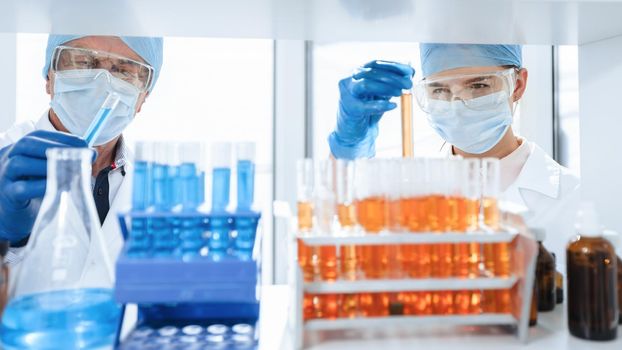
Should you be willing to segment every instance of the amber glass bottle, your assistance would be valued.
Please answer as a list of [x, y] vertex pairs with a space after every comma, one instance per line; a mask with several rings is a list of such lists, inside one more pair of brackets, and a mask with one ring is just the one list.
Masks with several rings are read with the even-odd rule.
[[538, 288], [538, 302], [537, 306], [539, 311], [551, 311], [555, 308], [556, 302], [555, 269], [555, 260], [552, 254], [544, 247], [542, 242], [546, 239], [546, 232], [541, 228], [531, 228], [538, 242], [538, 252], [536, 268], [536, 276]]
[[533, 291], [532, 296], [530, 311], [529, 322], [529, 327], [537, 325], [538, 309], [538, 286], [537, 279], [534, 279]]
[[567, 247], [568, 311], [568, 325], [571, 334], [580, 338], [591, 340], [611, 340], [616, 338], [619, 315], [617, 290], [617, 258], [612, 244], [603, 237], [593, 204], [589, 203], [583, 203], [578, 218], [578, 235], [571, 239]]

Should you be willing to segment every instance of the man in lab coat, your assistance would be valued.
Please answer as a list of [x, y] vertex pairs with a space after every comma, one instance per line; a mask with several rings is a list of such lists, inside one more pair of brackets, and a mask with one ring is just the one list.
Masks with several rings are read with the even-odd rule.
[[130, 203], [130, 159], [122, 133], [138, 112], [157, 81], [162, 64], [163, 42], [161, 38], [98, 36], [71, 36], [49, 35], [46, 53], [46, 61], [43, 71], [46, 82], [46, 91], [51, 97], [50, 107], [36, 123], [28, 122], [16, 125], [0, 135], [0, 239], [10, 241], [11, 247], [6, 260], [17, 268], [13, 271], [19, 272], [19, 263], [33, 226], [45, 190], [46, 174], [46, 149], [57, 147], [88, 147], [83, 137], [108, 94], [114, 92], [120, 100], [93, 143], [97, 152], [92, 169], [92, 179], [93, 193], [107, 251], [111, 262], [115, 261], [123, 242], [114, 213]]
[[[578, 204], [580, 182], [578, 176], [556, 162], [536, 144], [514, 134], [511, 124], [516, 105], [526, 89], [528, 73], [522, 66], [522, 53], [520, 45], [424, 44], [420, 48], [423, 79], [413, 86], [414, 70], [409, 66], [393, 62], [373, 61], [365, 65], [356, 74], [339, 81], [340, 101], [336, 127], [328, 139], [332, 155], [337, 158], [350, 159], [375, 156], [375, 140], [378, 134], [378, 123], [384, 112], [397, 107], [390, 99], [400, 95], [403, 89], [413, 89], [422, 110], [426, 112], [430, 125], [449, 144], [448, 153], [465, 157], [494, 157], [500, 159], [502, 199], [520, 204], [528, 209], [524, 216], [527, 226], [544, 228], [547, 232], [546, 246], [557, 254], [559, 268], [564, 272], [565, 244], [574, 232], [573, 225]], [[529, 118], [538, 116], [523, 116]]]

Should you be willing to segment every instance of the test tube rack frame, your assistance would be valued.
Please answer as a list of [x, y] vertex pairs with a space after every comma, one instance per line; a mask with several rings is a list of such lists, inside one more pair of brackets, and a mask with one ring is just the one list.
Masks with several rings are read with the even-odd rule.
[[[261, 275], [261, 261], [260, 257], [262, 238], [259, 212], [255, 214], [257, 228], [251, 260], [242, 260], [228, 256], [215, 259], [208, 256], [191, 259], [185, 259], [178, 257], [133, 257], [128, 255], [128, 243], [124, 246], [116, 263], [115, 299], [124, 306], [129, 303], [138, 304], [139, 312], [139, 324], [163, 325], [167, 323], [195, 321], [239, 322], [256, 324], [259, 319]], [[195, 212], [186, 213], [156, 212], [128, 212], [117, 215], [123, 236], [126, 241], [131, 234], [131, 219], [199, 219], [203, 221], [209, 220], [211, 213]], [[117, 345], [121, 342], [120, 325], [117, 340]], [[240, 215], [248, 217], [252, 212], [245, 212]], [[228, 213], [234, 221], [236, 213]]]
[[[528, 339], [529, 319], [537, 256], [537, 245], [520, 216], [510, 213], [502, 213], [504, 224], [499, 232], [483, 231], [465, 233], [449, 232], [412, 232], [369, 234], [362, 233], [357, 235], [350, 233], [332, 236], [300, 235], [296, 232], [290, 236], [289, 247], [291, 266], [289, 278], [290, 287], [294, 296], [290, 311], [289, 330], [293, 334], [294, 348], [303, 349], [321, 341], [325, 338], [335, 338], [334, 332], [347, 332], [351, 330], [367, 330], [383, 328], [404, 329], [411, 327], [423, 328], [454, 326], [510, 326], [520, 342], [526, 343]], [[514, 260], [511, 274], [506, 277], [369, 279], [350, 281], [320, 281], [304, 282], [301, 269], [297, 261], [297, 239], [301, 239], [306, 246], [374, 245], [488, 243], [512, 243]], [[325, 319], [314, 319], [303, 321], [303, 300], [305, 292], [315, 294], [392, 292], [409, 291], [433, 291], [490, 290], [511, 289], [513, 299], [517, 305], [511, 313], [489, 313], [457, 315], [420, 315]]]

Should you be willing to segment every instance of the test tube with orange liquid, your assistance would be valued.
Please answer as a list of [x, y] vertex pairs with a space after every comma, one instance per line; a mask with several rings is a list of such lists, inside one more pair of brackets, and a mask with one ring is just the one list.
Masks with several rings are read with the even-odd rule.
[[[388, 206], [387, 199], [383, 191], [382, 179], [380, 175], [384, 160], [376, 159], [367, 159], [365, 160], [356, 160], [355, 165], [355, 201], [357, 221], [366, 234], [378, 234], [387, 228], [388, 218]], [[387, 278], [387, 247], [383, 245], [362, 245], [361, 250], [361, 265], [365, 279], [376, 279]], [[378, 293], [361, 293], [359, 299], [360, 311], [362, 315], [372, 316], [381, 315], [384, 307], [384, 298]]]
[[[354, 162], [343, 160], [336, 160], [336, 184], [337, 214], [341, 235], [351, 235], [355, 234], [356, 224], [356, 213], [354, 201]], [[344, 245], [339, 247], [340, 269], [340, 278], [352, 281], [360, 278], [360, 266], [359, 262], [360, 258], [359, 248], [354, 245]], [[358, 315], [359, 302], [359, 298], [357, 294], [342, 294], [340, 302], [340, 317], [353, 318]]]
[[[415, 158], [402, 161], [401, 202], [404, 228], [412, 234], [430, 231], [429, 227], [427, 199], [428, 195], [427, 178], [427, 160], [422, 158]], [[410, 244], [402, 246], [402, 264], [406, 275], [411, 278], [431, 278], [431, 246], [426, 244]], [[432, 314], [432, 292], [418, 292], [408, 291], [400, 294], [404, 304], [404, 313], [408, 315], [427, 315]]]
[[[483, 185], [482, 190], [482, 226], [487, 230], [494, 232], [500, 230], [500, 216], [498, 204], [498, 200], [500, 189], [500, 169], [499, 160], [495, 158], [484, 158], [482, 161]], [[511, 261], [510, 243], [491, 243], [489, 244], [484, 244], [484, 256], [486, 269], [495, 277], [506, 277], [510, 275]], [[483, 303], [482, 307], [484, 312], [511, 313], [511, 295], [510, 290], [486, 291], [482, 300]]]
[[[475, 158], [461, 159], [455, 163], [454, 191], [459, 193], [455, 198], [456, 204], [457, 218], [450, 223], [451, 231], [465, 233], [472, 232], [478, 230], [479, 214], [479, 206], [481, 194], [481, 164], [479, 159]], [[454, 245], [454, 276], [462, 278], [473, 278], [479, 276], [480, 245], [476, 243], [463, 243]], [[465, 290], [454, 292], [454, 306], [456, 314], [476, 314], [480, 312], [481, 291], [474, 291]]]
[[[314, 217], [313, 208], [314, 165], [312, 159], [304, 159], [297, 162], [297, 201], [298, 223], [298, 234], [301, 236], [308, 236], [312, 234], [314, 229], [313, 220]], [[314, 280], [317, 274], [316, 264], [317, 256], [315, 247], [306, 246], [301, 238], [297, 238], [297, 259], [303, 275], [304, 282], [310, 282]], [[305, 293], [303, 297], [303, 319], [306, 320], [317, 317], [314, 300], [315, 296], [311, 294]]]
[[[315, 202], [315, 213], [316, 230], [317, 234], [323, 236], [333, 236], [337, 217], [337, 206], [335, 190], [335, 161], [331, 159], [319, 161], [315, 164], [316, 168], [314, 192], [313, 195]], [[335, 245], [318, 246], [317, 259], [317, 263], [319, 276], [322, 281], [335, 281], [338, 276], [338, 264], [337, 249]], [[318, 308], [320, 313], [320, 317], [332, 319], [337, 318], [339, 313], [337, 294], [322, 294], [318, 296]]]
[[[455, 175], [451, 173], [454, 160], [450, 159], [429, 159], [427, 166], [427, 182], [430, 193], [427, 197], [428, 213], [428, 226], [432, 232], [443, 234], [450, 230], [450, 223], [452, 219], [451, 207], [452, 201], [450, 201], [449, 192], [450, 179]], [[432, 277], [441, 278], [447, 278], [452, 277], [453, 271], [453, 244], [443, 243], [431, 245]], [[432, 294], [433, 306], [434, 313], [442, 315], [454, 313], [453, 292], [449, 291], [439, 291]]]

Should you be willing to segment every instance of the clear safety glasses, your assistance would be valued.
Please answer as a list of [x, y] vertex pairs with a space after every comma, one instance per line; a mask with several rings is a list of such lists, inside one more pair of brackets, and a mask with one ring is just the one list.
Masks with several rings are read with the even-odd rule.
[[468, 108], [474, 110], [486, 110], [503, 102], [508, 102], [508, 98], [512, 95], [515, 87], [516, 76], [517, 68], [511, 68], [505, 70], [483, 73], [465, 75], [441, 77], [430, 79], [426, 78], [415, 84], [414, 90], [418, 103], [423, 111], [427, 113], [434, 113], [434, 109], [454, 101], [460, 101]]
[[52, 68], [56, 71], [103, 69], [109, 71], [111, 75], [129, 83], [138, 88], [141, 92], [145, 92], [149, 89], [153, 79], [154, 69], [149, 65], [121, 56], [106, 52], [97, 51], [92, 49], [78, 48], [66, 46], [57, 46], [54, 52], [52, 62]]

